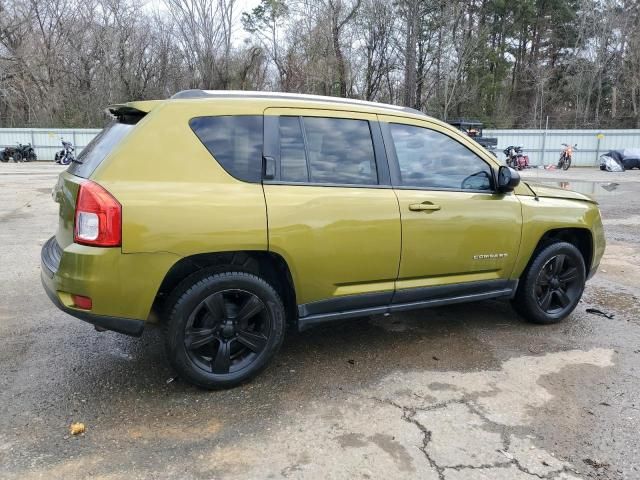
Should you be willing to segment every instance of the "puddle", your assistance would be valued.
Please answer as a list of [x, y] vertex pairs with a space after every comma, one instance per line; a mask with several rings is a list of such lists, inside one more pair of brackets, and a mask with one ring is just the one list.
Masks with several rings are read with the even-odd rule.
[[543, 184], [590, 195], [599, 196], [605, 196], [615, 194], [620, 184], [613, 182], [602, 182], [580, 181], [547, 181], [536, 179], [536, 183]]

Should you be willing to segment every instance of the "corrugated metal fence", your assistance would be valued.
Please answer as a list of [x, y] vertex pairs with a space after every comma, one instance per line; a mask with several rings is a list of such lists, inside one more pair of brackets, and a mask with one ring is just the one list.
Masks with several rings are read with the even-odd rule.
[[578, 166], [594, 166], [599, 164], [598, 156], [614, 149], [640, 148], [640, 130], [636, 129], [622, 130], [495, 130], [485, 129], [483, 135], [487, 137], [496, 137], [498, 141], [498, 158], [504, 159], [502, 151], [509, 145], [521, 146], [529, 156], [531, 165], [545, 165], [556, 164], [563, 148], [562, 143], [572, 145], [577, 144], [572, 163]]
[[[578, 145], [574, 158], [574, 165], [583, 166], [593, 166], [598, 164], [598, 155], [612, 149], [640, 148], [640, 130], [493, 130], [485, 129], [484, 136], [498, 138], [498, 158], [505, 158], [501, 151], [509, 145], [518, 145], [523, 147], [533, 165], [547, 165], [557, 163], [562, 147], [562, 143]], [[96, 129], [23, 129], [0, 129], [0, 148], [14, 146], [18, 143], [30, 143], [34, 146], [39, 160], [53, 160], [55, 152], [61, 149], [61, 138], [72, 142], [78, 154], [100, 130]]]
[[56, 151], [62, 150], [61, 138], [67, 141], [71, 141], [76, 149], [75, 154], [78, 155], [83, 148], [100, 132], [100, 129], [56, 129], [34, 128], [15, 128], [10, 129], [0, 129], [0, 148], [11, 146], [15, 146], [19, 143], [24, 144], [30, 143], [34, 147], [38, 160], [53, 160]]

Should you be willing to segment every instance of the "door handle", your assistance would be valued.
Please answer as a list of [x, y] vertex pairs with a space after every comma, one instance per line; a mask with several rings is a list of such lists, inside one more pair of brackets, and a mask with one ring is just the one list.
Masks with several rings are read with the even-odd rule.
[[425, 202], [421, 203], [411, 204], [409, 206], [409, 210], [414, 211], [437, 211], [441, 209], [440, 205], [437, 205], [430, 202]]

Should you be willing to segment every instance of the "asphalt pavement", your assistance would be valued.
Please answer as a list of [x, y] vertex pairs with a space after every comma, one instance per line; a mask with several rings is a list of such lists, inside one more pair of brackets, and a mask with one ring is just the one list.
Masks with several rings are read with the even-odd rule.
[[[185, 479], [303, 478], [308, 479], [571, 479], [640, 479], [640, 306], [640, 171], [611, 173], [575, 168], [566, 172], [529, 170], [522, 176], [594, 194], [601, 204], [608, 244], [600, 271], [589, 283], [582, 301], [570, 317], [558, 325], [540, 326], [524, 323], [504, 301], [489, 301], [351, 321], [290, 335], [275, 362], [253, 382], [230, 391], [202, 391], [175, 378], [165, 361], [161, 333], [151, 328], [139, 339], [98, 331], [58, 310], [50, 303], [40, 284], [40, 247], [56, 231], [57, 207], [49, 195], [61, 168], [51, 164], [36, 163], [0, 165], [0, 478]], [[76, 421], [85, 424], [85, 434], [70, 436], [69, 426]], [[611, 314], [612, 318], [586, 312], [589, 307]]]

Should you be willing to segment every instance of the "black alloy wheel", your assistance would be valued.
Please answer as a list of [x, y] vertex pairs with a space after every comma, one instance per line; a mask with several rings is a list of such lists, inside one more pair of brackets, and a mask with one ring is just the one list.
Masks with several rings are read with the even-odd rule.
[[244, 272], [204, 273], [187, 278], [179, 285], [168, 300], [169, 314], [165, 328], [168, 360], [180, 376], [201, 387], [211, 389], [232, 387], [248, 380], [261, 371], [278, 351], [284, 338], [285, 324], [284, 308], [279, 296], [272, 286], [260, 277]]
[[576, 307], [584, 290], [586, 279], [586, 269], [584, 259], [579, 249], [571, 243], [559, 241], [548, 245], [535, 253], [530, 264], [520, 278], [517, 290], [512, 303], [517, 312], [530, 322], [541, 324], [550, 324], [559, 322], [568, 316]]
[[242, 290], [230, 289], [220, 291], [208, 296], [194, 309], [185, 325], [184, 345], [191, 361], [206, 372], [217, 374], [227, 374], [240, 371], [250, 365], [265, 348], [272, 329], [269, 316], [264, 314], [267, 308], [255, 294]]
[[578, 267], [569, 255], [561, 253], [552, 257], [544, 264], [537, 277], [535, 285], [535, 294], [539, 307], [545, 312], [552, 315], [560, 313], [574, 302], [582, 293], [582, 287], [578, 273]]

